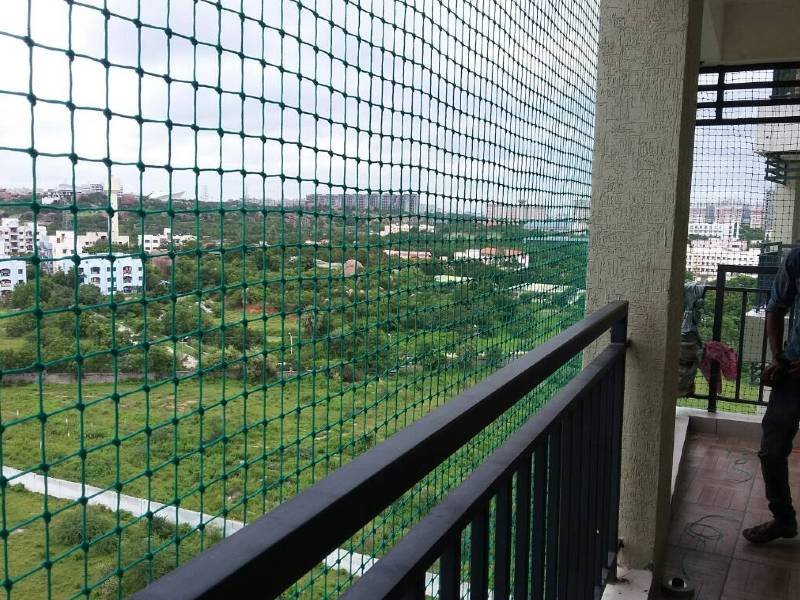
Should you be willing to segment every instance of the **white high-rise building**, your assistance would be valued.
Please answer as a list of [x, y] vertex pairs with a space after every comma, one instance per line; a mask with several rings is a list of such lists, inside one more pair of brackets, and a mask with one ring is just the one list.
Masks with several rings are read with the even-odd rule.
[[176, 245], [194, 241], [196, 236], [186, 234], [182, 235], [177, 234], [173, 234], [170, 228], [164, 228], [161, 234], [147, 234], [138, 236], [138, 243], [145, 253], [153, 252], [163, 248], [167, 248], [172, 241]]
[[[76, 254], [80, 256], [86, 254], [86, 249], [99, 243], [108, 241], [108, 232], [103, 232], [91, 231], [84, 234], [75, 235], [74, 231], [66, 230], [56, 230], [54, 234], [47, 237], [51, 250], [52, 257], [55, 261], [56, 268], [66, 272], [74, 265], [69, 261], [62, 261], [61, 259], [71, 257]], [[127, 244], [129, 240], [129, 236], [118, 236], [117, 243]]]
[[[109, 295], [113, 291], [120, 293], [132, 293], [143, 287], [144, 277], [143, 264], [141, 259], [121, 254], [114, 254], [114, 261], [102, 256], [89, 256], [81, 258], [77, 268], [78, 273], [83, 283], [98, 287], [103, 295]], [[67, 269], [71, 268], [73, 263], [67, 259]]]
[[0, 243], [2, 243], [2, 254], [7, 256], [26, 255], [34, 255], [34, 229], [32, 223], [21, 222], [16, 218], [2, 218], [0, 221]]
[[697, 235], [716, 238], [725, 238], [738, 239], [740, 224], [739, 222], [718, 223], [694, 222], [690, 222], [688, 226], [688, 235]]
[[745, 241], [725, 239], [710, 239], [708, 240], [696, 240], [687, 245], [687, 264], [686, 269], [699, 279], [708, 280], [716, 278], [718, 265], [723, 264], [730, 264], [744, 266], [757, 266], [759, 262], [760, 249], [756, 248], [750, 248]]
[[8, 260], [0, 259], [0, 296], [8, 294], [18, 285], [26, 283], [27, 279], [27, 275], [26, 271], [27, 267], [25, 260]]

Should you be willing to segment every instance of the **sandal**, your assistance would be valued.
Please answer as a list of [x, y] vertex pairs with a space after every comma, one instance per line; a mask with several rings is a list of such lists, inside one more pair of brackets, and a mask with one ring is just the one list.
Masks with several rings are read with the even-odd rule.
[[764, 544], [780, 538], [795, 538], [798, 534], [797, 523], [785, 524], [773, 520], [744, 530], [742, 533], [743, 537], [752, 544]]

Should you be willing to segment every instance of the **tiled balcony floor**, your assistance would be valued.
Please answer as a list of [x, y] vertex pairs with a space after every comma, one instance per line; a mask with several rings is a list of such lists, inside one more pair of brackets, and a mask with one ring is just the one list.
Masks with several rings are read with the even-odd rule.
[[[753, 546], [741, 537], [741, 530], [770, 519], [761, 476], [756, 443], [706, 434], [690, 433], [687, 439], [681, 470], [675, 491], [665, 574], [686, 577], [695, 587], [697, 600], [800, 600], [800, 537], [793, 540], [780, 540], [765, 546]], [[790, 480], [796, 504], [800, 504], [800, 456], [796, 449], [790, 458]]]

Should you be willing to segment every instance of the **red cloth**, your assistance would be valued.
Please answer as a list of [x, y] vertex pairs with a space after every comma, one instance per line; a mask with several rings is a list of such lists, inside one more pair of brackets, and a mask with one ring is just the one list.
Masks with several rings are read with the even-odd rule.
[[[703, 358], [700, 367], [705, 378], [710, 382], [712, 363], [717, 362], [720, 367], [720, 374], [729, 380], [735, 380], [738, 375], [738, 356], [736, 352], [724, 343], [717, 341], [707, 341], [704, 347]], [[717, 393], [721, 392], [722, 386], [721, 377], [717, 383]]]

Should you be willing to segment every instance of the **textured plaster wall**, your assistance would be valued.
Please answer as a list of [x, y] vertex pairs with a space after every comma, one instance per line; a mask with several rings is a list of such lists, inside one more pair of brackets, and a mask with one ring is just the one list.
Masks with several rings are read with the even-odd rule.
[[588, 284], [588, 311], [592, 311], [614, 299], [627, 299], [630, 303], [628, 361], [624, 418], [620, 534], [625, 543], [621, 563], [639, 569], [659, 560], [668, 524], [677, 361], [688, 216], [694, 113], [702, 12], [701, 0], [603, 0], [601, 11], [596, 134], [594, 155]]

